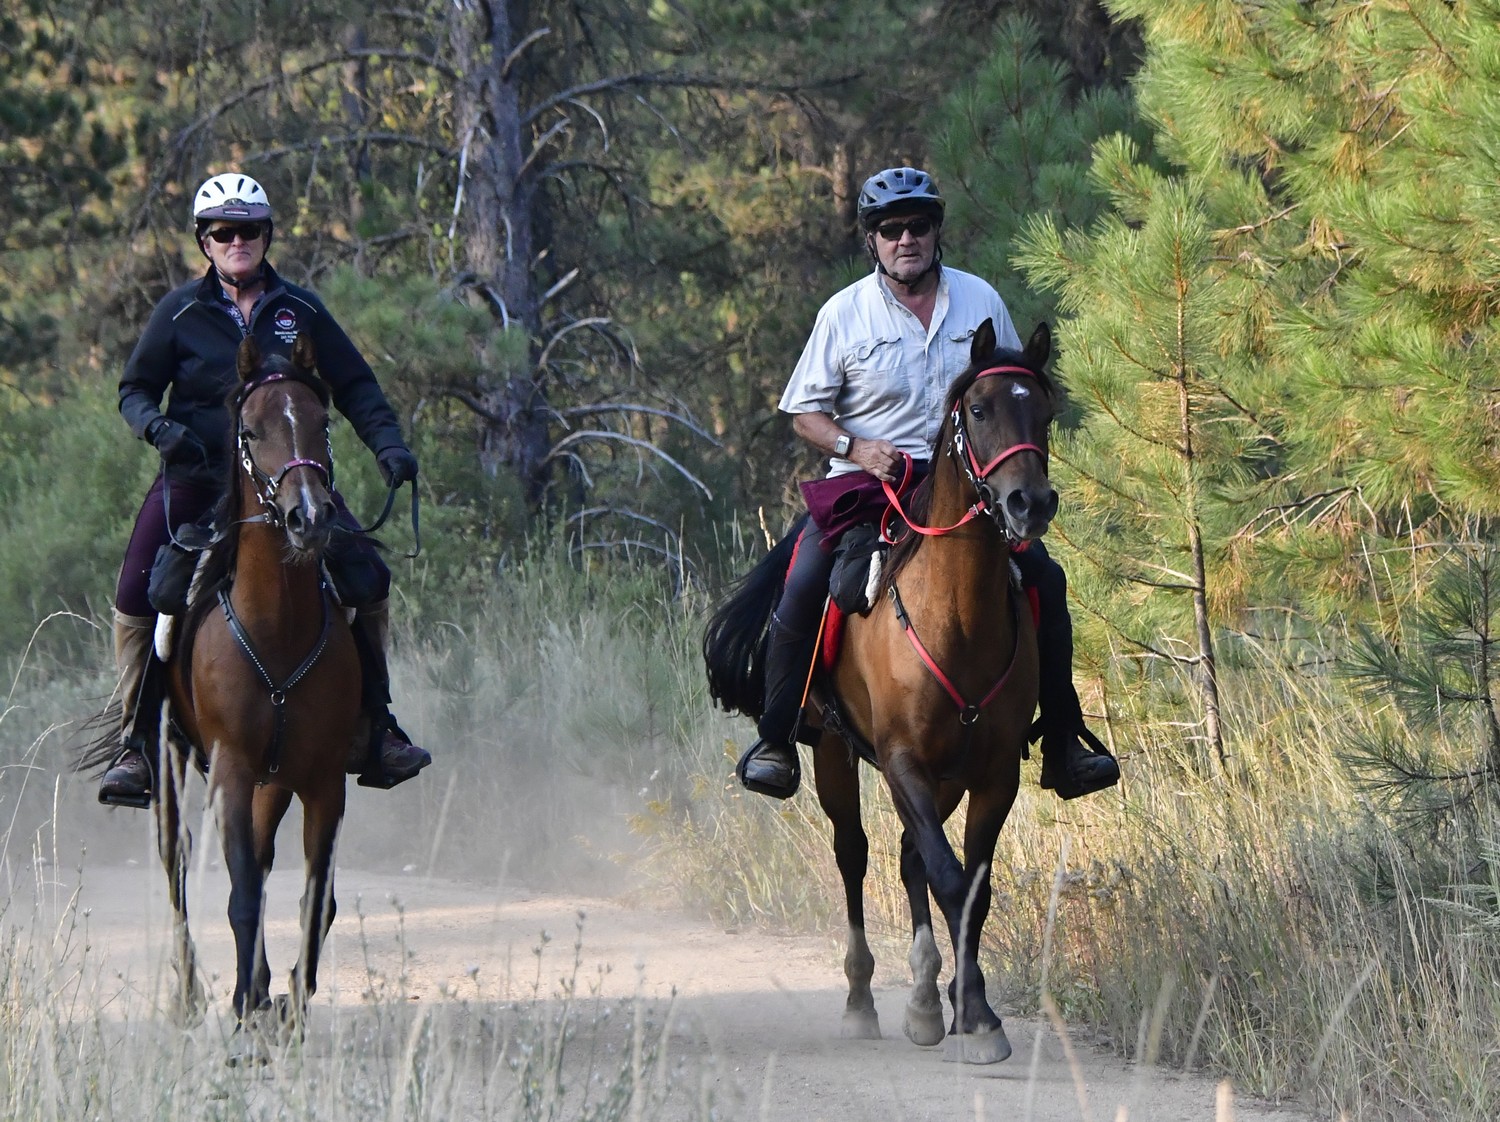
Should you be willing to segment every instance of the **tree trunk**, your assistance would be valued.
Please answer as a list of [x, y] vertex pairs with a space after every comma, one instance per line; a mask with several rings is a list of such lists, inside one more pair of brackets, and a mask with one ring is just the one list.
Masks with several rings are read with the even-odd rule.
[[534, 185], [526, 170], [527, 143], [518, 78], [523, 62], [506, 67], [519, 36], [512, 20], [525, 6], [501, 0], [461, 0], [454, 14], [450, 38], [460, 79], [455, 86], [455, 112], [462, 171], [458, 223], [468, 273], [484, 292], [503, 327], [526, 331], [530, 355], [525, 369], [483, 373], [476, 381], [477, 396], [482, 409], [478, 447], [481, 466], [493, 476], [505, 466], [522, 482], [527, 502], [534, 510], [543, 500], [547, 482], [548, 404], [536, 370], [540, 351], [539, 307], [532, 279]]
[[1192, 405], [1186, 365], [1180, 365], [1176, 376], [1179, 392], [1180, 426], [1185, 485], [1184, 495], [1193, 575], [1192, 593], [1197, 646], [1196, 670], [1204, 716], [1205, 733], [1212, 752], [1210, 761], [1215, 770], [1222, 771], [1226, 762], [1222, 735], [1216, 661], [1206, 588], [1206, 565], [1199, 506], [1192, 424]]

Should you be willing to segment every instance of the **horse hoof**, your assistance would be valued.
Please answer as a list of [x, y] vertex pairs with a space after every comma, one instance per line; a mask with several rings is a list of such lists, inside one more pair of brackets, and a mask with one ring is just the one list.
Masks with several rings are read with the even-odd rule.
[[1005, 1060], [1011, 1055], [1012, 1049], [1002, 1026], [998, 1025], [991, 1029], [978, 1032], [950, 1036], [944, 1060], [948, 1062], [960, 1062], [970, 1064], [991, 1064]]
[[843, 1015], [841, 1037], [848, 1039], [858, 1039], [875, 1040], [882, 1039], [877, 1012], [872, 1010], [848, 1010]]
[[905, 1010], [903, 1025], [904, 1034], [914, 1044], [924, 1047], [931, 1047], [941, 1043], [945, 1035], [945, 1029], [941, 1009], [923, 1010], [909, 1004]]
[[255, 1033], [241, 1029], [236, 1031], [229, 1043], [229, 1048], [225, 1063], [229, 1067], [260, 1066], [268, 1064], [271, 1058], [269, 1051]]

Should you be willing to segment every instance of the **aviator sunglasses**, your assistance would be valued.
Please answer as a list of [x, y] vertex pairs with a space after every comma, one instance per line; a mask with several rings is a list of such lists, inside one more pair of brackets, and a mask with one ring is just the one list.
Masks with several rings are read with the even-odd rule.
[[891, 222], [877, 226], [877, 231], [883, 240], [890, 242], [898, 242], [905, 232], [910, 232], [914, 238], [922, 238], [931, 232], [934, 226], [933, 220], [927, 217], [919, 217], [906, 222]]
[[244, 242], [252, 242], [257, 240], [263, 235], [263, 226], [256, 224], [225, 227], [211, 230], [206, 232], [206, 236], [218, 244], [229, 244], [237, 237]]

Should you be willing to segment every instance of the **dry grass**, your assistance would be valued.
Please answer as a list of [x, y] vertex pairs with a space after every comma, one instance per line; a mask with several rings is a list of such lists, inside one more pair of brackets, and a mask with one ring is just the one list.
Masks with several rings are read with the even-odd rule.
[[[1086, 698], [1121, 752], [1127, 781], [1115, 791], [1064, 805], [1036, 787], [1034, 762], [996, 858], [996, 904], [985, 934], [991, 993], [1003, 1015], [1055, 1008], [1126, 1055], [1170, 1066], [1225, 1072], [1247, 1092], [1317, 1101], [1338, 1117], [1482, 1122], [1500, 1116], [1500, 815], [1489, 801], [1417, 826], [1399, 823], [1359, 787], [1340, 755], [1359, 737], [1401, 733], [1391, 713], [1360, 703], [1337, 677], [1288, 667], [1266, 650], [1245, 645], [1223, 677], [1231, 768], [1223, 779], [1198, 773], [1176, 682], [1097, 682]], [[500, 578], [491, 601], [457, 619], [398, 631], [398, 714], [440, 757], [442, 778], [407, 794], [402, 831], [375, 815], [351, 813], [342, 849], [462, 875], [466, 868], [620, 890], [632, 877], [621, 858], [647, 855], [654, 884], [727, 922], [841, 930], [844, 916], [825, 823], [810, 791], [785, 805], [739, 792], [729, 773], [752, 726], [709, 709], [697, 652], [702, 602], [664, 596], [651, 580], [596, 576], [533, 557]], [[636, 1010], [593, 1008], [575, 994], [546, 994], [504, 1007], [462, 995], [413, 1011], [396, 992], [326, 1021], [315, 1056], [292, 1047], [267, 1078], [239, 1083], [210, 1058], [222, 1044], [222, 1025], [177, 1032], [150, 1019], [151, 1003], [98, 1008], [102, 999], [63, 901], [52, 927], [0, 945], [2, 1117], [401, 1117], [609, 1117], [625, 1101], [644, 1111], [642, 1059], [625, 1060], [636, 1025]], [[108, 685], [81, 670], [15, 691], [0, 723], [0, 810], [9, 826], [4, 861], [12, 885], [56, 812], [61, 727], [99, 702]], [[871, 922], [885, 984], [904, 975], [905, 904], [896, 874], [898, 830], [886, 797], [867, 771]], [[617, 1049], [579, 1082], [557, 1053], [573, 1031]], [[401, 1054], [374, 1057], [360, 1046], [381, 1023], [399, 1028]], [[651, 1086], [663, 1087], [663, 1055], [648, 1048]], [[1057, 899], [1050, 958], [1042, 955], [1053, 888]], [[1441, 747], [1457, 765], [1471, 749], [1461, 742]], [[138, 842], [138, 819], [111, 818]], [[490, 1072], [476, 1084], [462, 1070]]]
[[[984, 935], [991, 992], [1002, 1012], [1034, 1013], [1052, 1002], [1123, 1055], [1188, 1070], [1215, 1070], [1266, 1100], [1314, 1099], [1346, 1118], [1491, 1122], [1500, 1107], [1500, 812], [1492, 798], [1425, 824], [1398, 823], [1360, 787], [1342, 755], [1356, 743], [1392, 734], [1394, 715], [1362, 703], [1337, 676], [1289, 667], [1264, 647], [1245, 643], [1223, 679], [1231, 758], [1224, 778], [1200, 774], [1182, 722], [1181, 683], [1097, 682], [1090, 709], [1111, 712], [1108, 733], [1122, 753], [1123, 785], [1108, 793], [1064, 804], [1036, 786], [1037, 763], [1026, 764], [1022, 793], [995, 854], [995, 903]], [[721, 782], [733, 750], [754, 735], [749, 721], [729, 722], [706, 713], [689, 750], [708, 777], [682, 805], [661, 808], [652, 825], [673, 859], [670, 868], [688, 894], [727, 918], [842, 927], [841, 895], [827, 826], [810, 791], [786, 805], [747, 795]], [[870, 927], [883, 938], [885, 964], [903, 961], [907, 910], [896, 872], [900, 830], [883, 788], [868, 771], [865, 825], [871, 836]], [[1474, 747], [1460, 738], [1444, 749], [1455, 772], [1471, 762]], [[1044, 937], [1053, 886], [1057, 891], [1054, 945], [1044, 974]], [[949, 832], [958, 845], [961, 812]]]

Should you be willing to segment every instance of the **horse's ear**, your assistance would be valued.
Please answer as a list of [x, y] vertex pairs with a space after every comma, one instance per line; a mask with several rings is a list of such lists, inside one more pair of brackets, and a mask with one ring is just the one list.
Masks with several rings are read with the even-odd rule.
[[246, 336], [238, 348], [236, 361], [238, 374], [241, 382], [247, 383], [253, 380], [261, 365], [261, 357], [259, 348], [252, 336]]
[[987, 317], [975, 332], [971, 346], [971, 363], [978, 364], [989, 360], [996, 348], [997, 339], [993, 319]]
[[314, 343], [308, 333], [302, 332], [297, 335], [292, 348], [291, 359], [294, 366], [311, 375], [316, 369], [316, 355]]
[[1037, 370], [1043, 370], [1050, 355], [1052, 340], [1050, 328], [1046, 321], [1040, 321], [1026, 344], [1023, 352], [1030, 366]]

